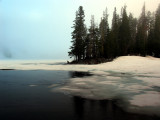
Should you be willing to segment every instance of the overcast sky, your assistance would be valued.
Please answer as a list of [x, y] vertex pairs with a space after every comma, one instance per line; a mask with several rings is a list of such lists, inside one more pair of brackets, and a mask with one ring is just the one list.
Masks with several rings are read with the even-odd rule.
[[71, 36], [73, 21], [75, 18], [75, 12], [81, 4], [84, 8], [86, 17], [86, 23], [88, 27], [90, 24], [90, 18], [92, 14], [95, 15], [95, 22], [99, 23], [101, 18], [102, 14], [106, 7], [108, 8], [109, 16], [109, 21], [111, 21], [114, 8], [117, 6], [118, 14], [122, 6], [127, 5], [127, 11], [133, 13], [135, 17], [139, 17], [144, 1], [146, 4], [146, 9], [152, 11], [156, 10], [160, 1], [160, 0], [0, 0], [0, 59], [6, 58], [21, 59], [69, 59], [68, 54], [69, 48], [71, 44]]

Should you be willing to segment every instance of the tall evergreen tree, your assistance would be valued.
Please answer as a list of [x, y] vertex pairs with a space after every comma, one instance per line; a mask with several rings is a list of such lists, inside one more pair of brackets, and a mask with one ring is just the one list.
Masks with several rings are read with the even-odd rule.
[[76, 17], [74, 21], [73, 27], [72, 28], [74, 29], [72, 33], [72, 42], [71, 40], [72, 46], [69, 48], [71, 49], [68, 53], [68, 54], [70, 57], [70, 58], [74, 57], [75, 60], [78, 60], [78, 56], [77, 45], [77, 38], [76, 40], [78, 28], [78, 22], [77, 24], [78, 20], [78, 11], [76, 11]]
[[130, 13], [129, 18], [129, 25], [130, 29], [131, 39], [129, 45], [128, 53], [130, 54], [134, 54], [135, 52], [135, 45], [136, 41], [137, 27], [137, 19], [133, 17], [132, 13]]
[[90, 56], [94, 58], [97, 58], [99, 55], [98, 43], [99, 35], [98, 27], [96, 26], [94, 21], [94, 17], [92, 14], [91, 19], [91, 25], [89, 29], [89, 48], [92, 49], [88, 51], [91, 51], [91, 55]]
[[118, 35], [119, 23], [120, 19], [119, 21], [119, 14], [118, 16], [116, 6], [114, 9], [112, 21], [112, 28], [111, 26], [112, 31], [118, 32], [117, 33]]
[[75, 57], [75, 60], [80, 60], [84, 58], [85, 56], [85, 46], [86, 32], [86, 28], [84, 23], [85, 19], [83, 18], [85, 17], [83, 8], [81, 5], [76, 13], [76, 17], [74, 21], [73, 27], [72, 28], [74, 29], [72, 33], [72, 46], [70, 47], [71, 51], [69, 52], [68, 52], [70, 57]]
[[126, 6], [124, 6], [122, 16], [122, 22], [119, 29], [118, 40], [119, 47], [120, 55], [127, 55], [128, 51], [129, 45], [131, 38], [130, 32], [129, 19], [127, 15], [126, 8]]
[[113, 14], [112, 23], [111, 31], [110, 29], [105, 45], [105, 57], [110, 59], [110, 58], [112, 59], [118, 55], [118, 40], [117, 42], [118, 38], [118, 32], [120, 19], [119, 21], [119, 14], [118, 16], [117, 11], [115, 7]]
[[108, 18], [107, 7], [106, 9], [103, 13], [103, 18], [102, 16], [101, 21], [99, 27], [100, 38], [99, 41], [99, 49], [100, 57], [104, 57], [106, 55], [104, 53], [106, 48], [105, 43], [107, 44], [107, 37], [109, 33], [109, 29]]
[[155, 18], [155, 22], [154, 35], [154, 50], [153, 51], [156, 57], [160, 57], [160, 3], [159, 5], [156, 12]]
[[148, 29], [148, 33], [147, 46], [147, 54], [149, 55], [153, 55], [154, 45], [154, 34], [155, 20], [155, 13], [150, 13], [152, 12], [148, 11], [147, 16], [147, 23], [148, 27], [147, 25]]
[[137, 27], [138, 30], [136, 38], [136, 47], [137, 53], [143, 56], [147, 55], [146, 54], [146, 50], [147, 40], [147, 21], [146, 16], [145, 3], [142, 9], [142, 12], [138, 22], [138, 29]]

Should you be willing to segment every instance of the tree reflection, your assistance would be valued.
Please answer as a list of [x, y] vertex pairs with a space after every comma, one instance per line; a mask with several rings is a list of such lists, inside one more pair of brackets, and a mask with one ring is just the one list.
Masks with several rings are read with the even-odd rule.
[[92, 74], [88, 72], [84, 72], [74, 71], [75, 72], [71, 71], [69, 73], [71, 78], [81, 77], [92, 76]]
[[80, 97], [75, 96], [73, 97], [74, 105], [75, 112], [76, 114], [76, 118], [78, 119], [82, 119], [84, 114], [84, 109], [85, 99], [84, 99]]
[[156, 120], [159, 118], [155, 116], [151, 116], [139, 114], [130, 113], [126, 112], [121, 108], [117, 106], [117, 102], [120, 100], [91, 100], [83, 98], [76, 96], [74, 96], [73, 99], [75, 115], [76, 120]]

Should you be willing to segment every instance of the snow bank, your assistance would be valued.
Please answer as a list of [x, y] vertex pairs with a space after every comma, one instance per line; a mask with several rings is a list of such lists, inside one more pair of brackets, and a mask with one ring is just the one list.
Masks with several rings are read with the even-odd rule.
[[124, 56], [120, 57], [111, 62], [109, 62], [97, 65], [71, 65], [55, 64], [58, 63], [64, 63], [67, 61], [54, 61], [50, 60], [42, 61], [35, 61], [37, 60], [32, 61], [12, 60], [5, 61], [1, 60], [0, 63], [0, 69], [10, 69], [29, 70], [33, 70], [37, 69], [48, 70], [57, 70], [82, 71], [110, 71], [125, 72], [144, 73], [149, 73], [157, 75], [160, 74], [160, 60], [159, 58], [155, 58], [148, 56], [149, 57], [131, 56]]

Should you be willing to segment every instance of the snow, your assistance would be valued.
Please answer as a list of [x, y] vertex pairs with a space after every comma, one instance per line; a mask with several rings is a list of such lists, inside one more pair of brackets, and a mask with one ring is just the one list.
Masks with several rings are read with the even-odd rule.
[[[109, 71], [126, 72], [143, 73], [147, 73], [152, 74], [159, 75], [160, 71], [160, 59], [148, 56], [149, 57], [131, 56], [123, 56], [118, 58], [117, 58], [112, 62], [105, 63], [97, 65], [63, 65], [66, 61], [63, 60], [59, 61], [46, 60], [40, 61], [42, 60], [35, 61], [37, 60], [32, 61], [16, 60], [6, 60], [8, 61], [2, 60], [0, 62], [0, 69], [10, 69], [29, 70], [33, 70], [37, 69], [48, 70], [57, 70], [82, 71], [106, 71], [111, 70]], [[57, 65], [55, 64], [58, 63]], [[61, 63], [63, 64], [60, 64]]]
[[130, 101], [133, 105], [141, 107], [146, 106], [160, 106], [160, 96], [159, 92], [157, 92], [153, 91], [152, 93], [150, 92], [140, 95], [136, 95], [133, 99], [134, 100], [130, 100]]
[[61, 92], [72, 95], [79, 96], [90, 99], [100, 100], [105, 99], [121, 99], [121, 106], [125, 107], [129, 111], [138, 111], [138, 112], [146, 110], [150, 113], [157, 114], [155, 115], [160, 115], [160, 58], [156, 58], [149, 56], [145, 57], [135, 56], [124, 56], [116, 58], [114, 61], [96, 65], [64, 65], [65, 61], [54, 61], [50, 60], [42, 61], [14, 61], [8, 60], [10, 61], [6, 61], [0, 60], [0, 69], [6, 69], [29, 70], [51, 70], [78, 71], [84, 71], [89, 72], [93, 74], [92, 76], [88, 76], [72, 78], [64, 85], [56, 85], [59, 87], [54, 87], [54, 85], [48, 87], [54, 89], [51, 91]]

